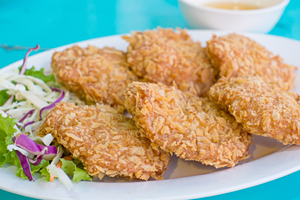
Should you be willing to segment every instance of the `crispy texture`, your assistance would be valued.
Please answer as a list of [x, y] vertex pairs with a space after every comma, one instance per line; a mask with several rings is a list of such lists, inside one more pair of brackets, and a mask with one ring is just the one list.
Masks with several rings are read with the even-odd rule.
[[184, 91], [188, 91], [198, 95], [203, 95], [207, 93], [210, 87], [214, 82], [214, 71], [209, 60], [199, 42], [194, 42], [186, 32], [187, 31], [179, 29], [179, 33], [175, 33], [172, 29], [166, 29], [158, 28], [158, 30], [147, 30], [144, 32], [133, 32], [130, 37], [128, 36], [122, 36], [129, 44], [127, 51], [127, 61], [135, 74], [142, 78], [147, 82], [152, 82], [156, 83], [160, 82], [167, 85], [171, 85], [175, 82], [179, 88]]
[[230, 79], [223, 77], [211, 88], [209, 94], [212, 100], [230, 112], [234, 116], [237, 121], [243, 125], [244, 129], [250, 133], [257, 135], [274, 138], [286, 145], [287, 144], [300, 144], [300, 107], [297, 101], [300, 97], [298, 95], [290, 91], [286, 92], [273, 90], [271, 86], [267, 84], [259, 77], [246, 77], [232, 78]]
[[120, 105], [122, 105], [124, 93], [127, 85], [134, 80], [137, 80], [136, 76], [129, 71], [125, 66], [125, 56], [124, 52], [116, 50], [113, 48], [105, 47], [101, 49], [91, 46], [89, 46], [85, 49], [78, 46], [74, 46], [61, 52], [56, 52], [53, 54], [51, 66], [58, 82], [65, 86], [69, 90], [75, 93], [89, 104], [102, 103], [108, 104], [116, 108]]
[[225, 167], [233, 167], [240, 161], [250, 157], [249, 148], [251, 141], [251, 135], [244, 131], [241, 126], [235, 121], [233, 117], [220, 109], [217, 105], [205, 98], [193, 97], [189, 97], [179, 90], [174, 87], [170, 87], [158, 84], [134, 82], [129, 84], [125, 96], [125, 108], [133, 115], [136, 125], [144, 136], [148, 138], [153, 142], [152, 146], [158, 146], [164, 150], [175, 154], [181, 158], [188, 160], [193, 160], [202, 162], [203, 164], [215, 166], [216, 168]]
[[97, 176], [101, 179], [105, 175], [112, 177], [119, 175], [130, 179], [135, 178], [143, 180], [148, 180], [150, 176], [156, 179], [163, 179], [163, 175], [169, 164], [169, 154], [161, 150], [154, 150], [151, 146], [149, 140], [141, 137], [139, 131], [134, 124], [133, 120], [120, 114], [114, 109], [105, 105], [97, 105], [77, 107], [76, 105], [63, 102], [57, 104], [47, 117], [45, 121], [40, 128], [38, 134], [42, 136], [51, 133], [57, 141], [70, 151], [74, 157], [79, 158], [83, 163], [90, 176]]
[[274, 84], [282, 90], [288, 90], [293, 88], [295, 75], [293, 71], [297, 68], [283, 63], [283, 59], [279, 56], [274, 56], [271, 52], [267, 51], [264, 47], [247, 37], [241, 35], [235, 34], [229, 34], [229, 35], [218, 37], [214, 35], [211, 40], [207, 41], [207, 49], [208, 55], [214, 67], [217, 71], [219, 76], [220, 77], [224, 76], [229, 78], [231, 77], [235, 77], [251, 75], [257, 75], [261, 77], [265, 82]]

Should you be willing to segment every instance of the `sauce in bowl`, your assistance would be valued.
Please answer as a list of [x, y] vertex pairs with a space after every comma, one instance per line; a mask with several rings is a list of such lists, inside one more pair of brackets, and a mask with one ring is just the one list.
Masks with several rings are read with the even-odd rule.
[[215, 2], [213, 3], [209, 3], [204, 5], [206, 6], [214, 8], [222, 9], [233, 10], [251, 10], [263, 8], [255, 5], [253, 5], [242, 3], [225, 2]]

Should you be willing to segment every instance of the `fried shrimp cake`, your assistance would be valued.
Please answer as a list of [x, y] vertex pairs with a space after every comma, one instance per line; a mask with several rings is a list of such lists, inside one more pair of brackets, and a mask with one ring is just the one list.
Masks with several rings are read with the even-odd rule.
[[108, 104], [116, 108], [120, 105], [122, 105], [124, 92], [127, 85], [134, 80], [137, 80], [136, 76], [124, 66], [125, 62], [125, 56], [124, 52], [116, 50], [113, 48], [105, 47], [101, 49], [91, 46], [84, 49], [78, 46], [74, 46], [61, 52], [56, 52], [53, 54], [51, 66], [58, 82], [64, 86], [69, 90], [75, 93], [89, 104], [102, 103]]
[[156, 30], [148, 30], [144, 32], [134, 32], [129, 36], [122, 36], [129, 44], [127, 51], [127, 62], [136, 75], [143, 78], [147, 82], [151, 82], [156, 83], [160, 82], [167, 85], [171, 85], [175, 82], [179, 88], [184, 91], [188, 91], [198, 95], [203, 95], [207, 93], [210, 87], [214, 82], [214, 72], [210, 62], [199, 42], [194, 42], [185, 30], [179, 30], [178, 34], [172, 29], [165, 29], [159, 28]]
[[230, 78], [230, 79], [223, 77], [211, 88], [209, 94], [212, 100], [230, 112], [238, 122], [242, 124], [243, 128], [250, 133], [257, 135], [274, 138], [286, 145], [287, 144], [300, 144], [300, 105], [298, 104], [299, 96], [290, 91], [287, 92], [274, 90], [271, 86], [266, 83], [259, 77], [246, 77]]
[[242, 128], [230, 115], [223, 111], [215, 104], [206, 98], [194, 97], [190, 98], [181, 91], [174, 87], [170, 87], [159, 84], [133, 82], [129, 84], [125, 96], [125, 108], [132, 114], [136, 124], [143, 135], [152, 141], [152, 146], [158, 146], [164, 150], [175, 154], [181, 158], [188, 160], [195, 160], [207, 165], [211, 165], [217, 168], [224, 167], [233, 167], [240, 161], [250, 157], [249, 148], [252, 137], [246, 132]]
[[207, 42], [207, 49], [208, 55], [214, 67], [217, 71], [219, 78], [223, 76], [230, 78], [231, 77], [235, 77], [251, 75], [252, 76], [257, 75], [261, 77], [265, 82], [274, 84], [282, 90], [289, 90], [293, 88], [295, 75], [294, 74], [295, 67], [285, 64], [280, 56], [274, 56], [271, 52], [267, 51], [264, 47], [247, 37], [241, 35], [235, 34], [228, 34], [230, 35], [222, 36], [218, 37], [214, 35], [212, 39]]
[[130, 179], [135, 178], [143, 180], [147, 180], [151, 177], [158, 179], [163, 179], [163, 175], [169, 164], [170, 155], [162, 150], [155, 150], [151, 147], [151, 143], [148, 139], [141, 137], [139, 131], [136, 127], [132, 119], [126, 117], [118, 113], [117, 110], [105, 105], [95, 105], [78, 107], [73, 104], [63, 102], [56, 104], [55, 108], [50, 112], [45, 121], [40, 128], [38, 134], [42, 136], [51, 133], [56, 140], [72, 153], [72, 155], [82, 161], [89, 175], [93, 176], [97, 176], [101, 179], [105, 175], [112, 177], [117, 176], [122, 176]]

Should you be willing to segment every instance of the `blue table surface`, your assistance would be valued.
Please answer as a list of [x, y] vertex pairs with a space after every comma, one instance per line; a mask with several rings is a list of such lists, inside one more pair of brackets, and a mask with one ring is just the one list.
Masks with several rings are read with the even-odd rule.
[[[0, 45], [18, 46], [34, 46], [38, 43], [42, 48], [53, 48], [67, 44], [84, 40], [100, 37], [118, 34], [128, 33], [133, 30], [140, 30], [153, 29], [158, 26], [165, 27], [171, 27], [190, 28], [182, 16], [177, 0], [78, 0], [26, 0], [0, 0]], [[300, 199], [299, 181], [300, 179], [300, 171], [270, 182], [253, 187], [238, 191], [211, 197], [203, 198], [207, 200], [236, 199]], [[291, 0], [280, 20], [275, 27], [269, 34], [277, 35], [300, 40], [300, 0]], [[7, 50], [0, 47], [0, 68], [4, 67], [11, 63], [23, 58], [27, 50]], [[25, 197], [0, 190], [0, 199], [15, 199], [28, 200], [32, 198]]]

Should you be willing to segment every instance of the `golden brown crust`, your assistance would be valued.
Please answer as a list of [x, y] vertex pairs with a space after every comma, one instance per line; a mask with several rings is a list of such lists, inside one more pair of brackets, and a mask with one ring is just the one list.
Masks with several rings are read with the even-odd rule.
[[202, 95], [207, 93], [210, 87], [214, 82], [214, 72], [205, 52], [200, 43], [192, 40], [185, 30], [178, 29], [179, 33], [175, 33], [173, 29], [165, 29], [160, 28], [152, 30], [147, 30], [144, 32], [133, 32], [130, 37], [128, 36], [122, 36], [129, 44], [127, 51], [127, 61], [135, 74], [143, 78], [147, 82], [152, 82], [156, 83], [160, 82], [167, 85], [172, 85], [174, 81], [182, 91], [188, 91], [198, 95]]
[[214, 35], [212, 39], [207, 42], [207, 49], [208, 55], [214, 67], [217, 71], [219, 76], [220, 77], [224, 76], [229, 78], [234, 77], [250, 75], [257, 75], [261, 77], [265, 82], [269, 83], [274, 84], [282, 90], [288, 90], [293, 88], [295, 75], [293, 71], [297, 68], [283, 63], [283, 59], [279, 56], [274, 56], [271, 52], [267, 51], [264, 47], [247, 37], [241, 35], [235, 34], [229, 34], [229, 35], [218, 37]]
[[75, 93], [89, 104], [98, 103], [103, 103], [108, 104], [116, 108], [120, 105], [122, 105], [124, 93], [127, 85], [134, 80], [137, 80], [136, 76], [129, 71], [125, 66], [125, 53], [114, 49], [114, 48], [105, 47], [101, 49], [91, 46], [84, 49], [78, 46], [74, 46], [61, 52], [54, 52], [51, 65], [58, 82], [62, 84], [69, 90]]
[[160, 146], [163, 150], [174, 153], [181, 158], [188, 160], [195, 160], [207, 165], [212, 165], [218, 168], [227, 166], [231, 167], [235, 166], [238, 162], [245, 159], [250, 156], [249, 149], [251, 142], [251, 135], [244, 131], [241, 126], [235, 121], [233, 117], [221, 110], [217, 105], [205, 98], [193, 97], [189, 97], [179, 90], [174, 87], [170, 87], [159, 84], [134, 82], [129, 84], [125, 96], [125, 108], [133, 115], [136, 125], [144, 136], [148, 137], [153, 143], [154, 148]]
[[119, 175], [130, 179], [135, 178], [143, 180], [148, 180], [150, 176], [156, 179], [163, 179], [163, 175], [169, 164], [169, 154], [161, 150], [153, 150], [148, 139], [142, 138], [132, 119], [126, 117], [120, 114], [114, 109], [105, 105], [96, 105], [79, 107], [64, 102], [56, 104], [55, 108], [50, 112], [45, 121], [41, 126], [37, 135], [45, 135], [51, 133], [57, 141], [70, 151], [74, 157], [79, 158], [83, 163], [89, 175], [96, 176], [102, 178], [104, 174], [111, 177]]
[[253, 134], [274, 138], [276, 139], [284, 144], [300, 144], [300, 107], [297, 101], [299, 100], [299, 96], [292, 92], [277, 91], [267, 84], [259, 77], [246, 77], [232, 78], [230, 79], [223, 77], [211, 88], [209, 94], [212, 100], [230, 112], [238, 122], [242, 124], [245, 130]]

